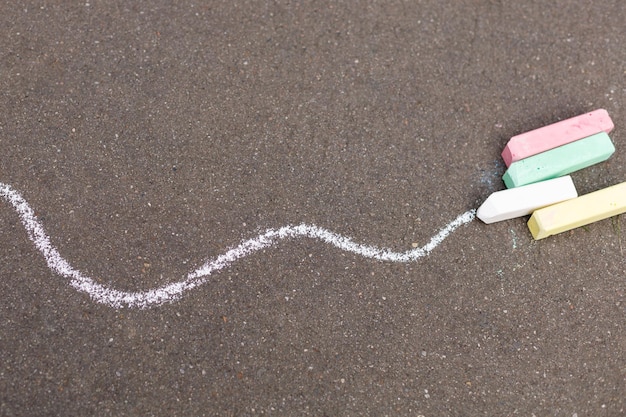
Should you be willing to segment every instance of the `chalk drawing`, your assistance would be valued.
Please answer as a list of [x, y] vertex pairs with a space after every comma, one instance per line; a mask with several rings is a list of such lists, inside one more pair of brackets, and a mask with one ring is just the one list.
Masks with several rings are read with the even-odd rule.
[[513, 229], [510, 229], [510, 230], [512, 237], [512, 248], [515, 249], [517, 248], [517, 237]]
[[415, 261], [427, 255], [457, 228], [472, 221], [475, 217], [475, 210], [470, 210], [460, 215], [440, 230], [426, 245], [403, 252], [398, 252], [357, 243], [351, 239], [315, 225], [303, 224], [294, 226], [289, 225], [276, 229], [269, 229], [254, 238], [245, 240], [191, 272], [182, 280], [154, 289], [144, 291], [126, 292], [104, 286], [73, 267], [60, 254], [52, 244], [42, 225], [25, 199], [9, 185], [0, 182], [0, 196], [16, 210], [29, 238], [44, 257], [48, 267], [55, 273], [69, 279], [69, 283], [73, 288], [90, 296], [92, 300], [116, 308], [146, 308], [156, 306], [179, 299], [185, 293], [207, 282], [209, 276], [229, 266], [234, 262], [262, 249], [274, 246], [282, 240], [301, 238], [315, 239], [352, 253], [375, 260], [406, 263]]

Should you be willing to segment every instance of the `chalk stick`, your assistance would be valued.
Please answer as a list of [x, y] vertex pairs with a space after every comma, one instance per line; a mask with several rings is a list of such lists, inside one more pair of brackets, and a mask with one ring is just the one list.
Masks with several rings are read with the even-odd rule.
[[537, 240], [582, 226], [626, 212], [626, 181], [619, 184], [537, 210], [533, 213], [528, 222], [528, 226], [533, 236]]
[[559, 178], [496, 192], [492, 193], [477, 210], [477, 217], [484, 222], [488, 224], [531, 214], [535, 210], [541, 208], [566, 200], [574, 198], [578, 196], [575, 186], [570, 176], [565, 176]]
[[504, 182], [507, 188], [512, 188], [562, 176], [606, 160], [614, 153], [615, 148], [605, 131], [588, 137], [512, 163], [503, 176]]
[[512, 163], [566, 144], [601, 132], [609, 133], [613, 129], [614, 125], [607, 111], [603, 109], [599, 109], [594, 111], [565, 120], [546, 126], [512, 137], [507, 144], [502, 153], [503, 158], [507, 167]]

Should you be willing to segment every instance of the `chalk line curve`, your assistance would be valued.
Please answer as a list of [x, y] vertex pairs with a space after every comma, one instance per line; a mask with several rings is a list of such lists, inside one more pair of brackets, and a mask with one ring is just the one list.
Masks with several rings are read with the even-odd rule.
[[73, 267], [60, 254], [52, 244], [42, 225], [25, 199], [8, 184], [0, 183], [0, 196], [16, 210], [30, 240], [43, 256], [48, 266], [53, 272], [70, 280], [70, 284], [73, 288], [90, 296], [92, 300], [116, 308], [146, 308], [153, 307], [177, 300], [185, 293], [207, 282], [209, 276], [229, 266], [236, 261], [262, 249], [273, 246], [282, 240], [300, 238], [308, 238], [318, 240], [348, 252], [372, 259], [391, 262], [413, 262], [427, 255], [459, 227], [472, 221], [475, 217], [476, 210], [470, 210], [460, 215], [434, 235], [426, 245], [403, 252], [399, 252], [358, 243], [349, 238], [311, 224], [289, 225], [274, 229], [269, 229], [256, 237], [244, 241], [189, 273], [185, 279], [154, 289], [143, 291], [122, 291], [102, 285]]

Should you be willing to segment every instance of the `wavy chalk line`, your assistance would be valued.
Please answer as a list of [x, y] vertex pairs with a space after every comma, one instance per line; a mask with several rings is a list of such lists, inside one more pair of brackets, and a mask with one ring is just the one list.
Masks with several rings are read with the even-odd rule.
[[9, 185], [0, 182], [0, 196], [15, 208], [29, 238], [44, 257], [48, 267], [54, 272], [70, 280], [70, 285], [78, 291], [86, 293], [95, 301], [116, 308], [146, 308], [156, 306], [179, 299], [185, 292], [204, 284], [209, 276], [229, 266], [235, 261], [262, 249], [275, 245], [282, 240], [302, 237], [319, 240], [343, 250], [376, 260], [405, 263], [415, 261], [427, 255], [455, 230], [462, 225], [471, 222], [475, 217], [475, 209], [465, 212], [441, 229], [425, 246], [402, 252], [360, 244], [348, 238], [314, 225], [302, 224], [295, 226], [288, 225], [277, 229], [269, 229], [255, 238], [244, 241], [189, 273], [184, 280], [146, 291], [126, 292], [103, 286], [70, 265], [52, 244], [43, 227], [35, 215], [33, 210], [24, 198]]

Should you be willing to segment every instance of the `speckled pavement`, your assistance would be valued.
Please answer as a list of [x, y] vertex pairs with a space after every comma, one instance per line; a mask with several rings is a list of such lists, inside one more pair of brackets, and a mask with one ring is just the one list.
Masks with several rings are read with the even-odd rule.
[[[491, 192], [503, 189], [501, 151], [510, 136], [598, 108], [606, 108], [614, 122], [615, 154], [607, 161], [571, 175], [581, 195], [626, 180], [626, 10], [621, 2], [537, 2], [489, 1], [337, 2], [63, 1], [6, 2], [0, 8], [0, 180], [26, 200], [60, 255], [97, 286], [127, 293], [147, 291], [182, 281], [192, 272], [267, 231], [304, 224], [313, 225], [359, 244], [402, 253], [420, 248], [460, 214], [477, 208]], [[626, 416], [626, 221], [620, 216], [540, 241], [533, 241], [523, 218], [487, 225], [475, 220], [456, 228], [426, 256], [405, 263], [371, 259], [315, 238], [287, 237], [247, 253], [204, 276], [204, 282], [173, 300], [144, 309], [106, 305], [78, 290], [67, 277], [53, 270], [31, 241], [17, 211], [5, 198], [0, 203], [0, 416], [427, 416]]]

